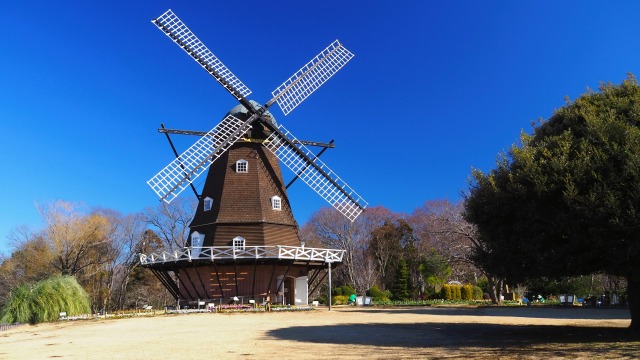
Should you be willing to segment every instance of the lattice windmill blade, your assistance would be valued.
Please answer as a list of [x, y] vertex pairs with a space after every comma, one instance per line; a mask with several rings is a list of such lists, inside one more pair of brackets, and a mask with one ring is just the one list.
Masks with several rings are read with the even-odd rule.
[[264, 143], [266, 148], [276, 155], [279, 159], [285, 165], [332, 206], [353, 222], [369, 204], [360, 196], [345, 182], [332, 171], [319, 159], [311, 160], [313, 153], [297, 141], [295, 137], [280, 124], [277, 131], [273, 131]]
[[332, 43], [281, 85], [272, 92], [273, 98], [267, 103], [266, 107], [270, 106], [273, 102], [277, 102], [284, 114], [286, 115], [290, 112], [329, 79], [349, 61], [355, 56], [337, 40]]
[[[166, 202], [169, 203], [185, 189], [199, 176], [223, 153], [237, 141], [242, 136], [247, 132], [250, 127], [250, 122], [240, 120], [232, 115], [228, 115], [215, 127], [201, 138], [147, 182], [160, 198]], [[258, 116], [253, 116], [250, 119]]]
[[194, 59], [235, 97], [240, 100], [243, 97], [247, 97], [252, 91], [240, 81], [190, 30], [170, 9], [163, 14], [152, 22]]

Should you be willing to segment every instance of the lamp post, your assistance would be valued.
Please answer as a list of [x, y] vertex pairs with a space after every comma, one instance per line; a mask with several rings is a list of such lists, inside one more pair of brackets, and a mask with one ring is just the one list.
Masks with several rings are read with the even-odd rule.
[[329, 311], [331, 311], [331, 307], [332, 301], [331, 297], [332, 283], [332, 277], [331, 266], [332, 262], [333, 261], [325, 260], [327, 262], [328, 266], [328, 280], [329, 284], [328, 295], [328, 301]]

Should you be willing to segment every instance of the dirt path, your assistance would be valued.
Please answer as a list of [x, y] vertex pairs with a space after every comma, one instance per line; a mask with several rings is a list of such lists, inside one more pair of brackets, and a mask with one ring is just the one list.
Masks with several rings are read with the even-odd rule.
[[625, 328], [630, 324], [628, 310], [617, 309], [497, 308], [441, 308], [437, 307], [388, 309], [372, 308], [335, 307], [331, 312], [324, 308], [306, 312], [285, 312], [265, 314], [199, 314], [147, 317], [113, 320], [93, 320], [24, 326], [0, 333], [0, 359], [45, 359], [50, 358], [83, 359], [305, 359], [332, 358], [338, 359], [459, 358], [507, 357], [514, 358], [640, 358], [640, 336], [628, 334]]

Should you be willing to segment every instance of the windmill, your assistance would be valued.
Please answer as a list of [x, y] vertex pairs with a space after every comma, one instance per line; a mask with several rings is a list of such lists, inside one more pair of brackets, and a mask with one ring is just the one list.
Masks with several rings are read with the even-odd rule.
[[293, 216], [280, 171], [280, 162], [350, 221], [354, 221], [368, 204], [304, 145], [308, 142], [298, 140], [275, 119], [268, 109], [276, 102], [286, 116], [354, 57], [337, 39], [272, 92], [272, 98], [263, 105], [247, 98], [251, 92], [191, 31], [172, 11], [168, 10], [152, 22], [189, 55], [239, 101], [220, 123], [200, 137], [195, 143], [147, 182], [162, 201], [171, 202], [210, 167], [194, 218], [190, 226], [189, 246], [183, 249], [141, 255], [141, 263], [152, 270], [177, 299], [189, 301], [234, 299], [245, 297], [252, 299], [273, 294], [284, 303], [307, 303], [308, 284], [321, 275], [326, 264], [342, 262], [343, 250], [309, 248], [300, 243], [297, 224]]

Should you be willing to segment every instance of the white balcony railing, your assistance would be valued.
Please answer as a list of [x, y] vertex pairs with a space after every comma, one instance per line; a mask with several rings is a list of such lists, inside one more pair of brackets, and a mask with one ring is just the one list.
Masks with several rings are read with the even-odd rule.
[[305, 247], [281, 246], [246, 246], [243, 248], [236, 248], [232, 246], [217, 246], [215, 247], [186, 247], [179, 250], [171, 251], [163, 251], [153, 252], [146, 254], [139, 254], [142, 265], [148, 265], [169, 262], [199, 260], [208, 260], [213, 261], [218, 260], [241, 259], [289, 259], [307, 261], [316, 261], [336, 263], [342, 261], [345, 250], [313, 248]]

